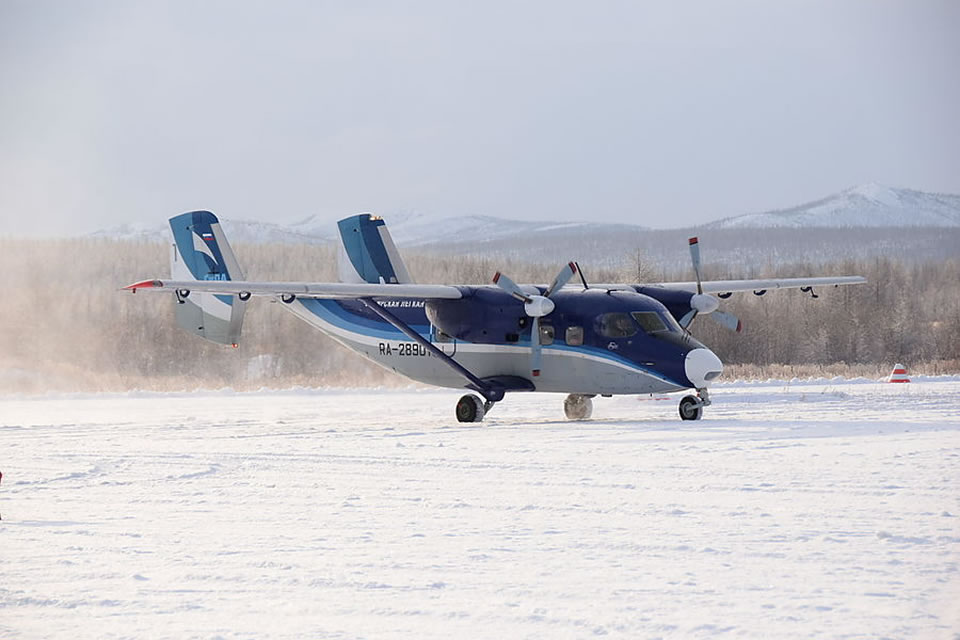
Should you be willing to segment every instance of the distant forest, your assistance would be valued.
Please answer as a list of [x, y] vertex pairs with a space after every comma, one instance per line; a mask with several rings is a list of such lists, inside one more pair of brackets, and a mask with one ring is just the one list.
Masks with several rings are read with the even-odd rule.
[[[170, 295], [120, 292], [120, 287], [138, 279], [168, 275], [168, 245], [101, 239], [40, 240], [0, 238], [0, 275], [4, 299], [0, 323], [0, 392], [95, 391], [139, 389], [248, 388], [300, 385], [365, 386], [406, 382], [371, 364], [265, 299], [254, 299], [248, 307], [242, 343], [237, 349], [211, 344], [176, 328]], [[728, 366], [728, 379], [740, 375], [815, 375], [819, 373], [885, 373], [897, 361], [923, 373], [960, 373], [960, 258], [957, 254], [901, 257], [853, 256], [745, 266], [728, 259], [711, 265], [709, 243], [704, 243], [704, 265], [708, 279], [752, 277], [856, 274], [865, 276], [870, 284], [817, 290], [818, 299], [798, 291], [771, 291], [761, 297], [742, 292], [721, 303], [721, 309], [737, 314], [744, 323], [743, 334], [730, 333], [704, 317], [693, 323], [693, 333], [717, 352]], [[482, 284], [500, 269], [519, 282], [546, 283], [572, 254], [568, 251], [532, 262], [519, 251], [497, 256], [403, 251], [410, 272], [420, 282]], [[335, 281], [334, 247], [299, 245], [239, 245], [234, 248], [248, 279]], [[581, 260], [589, 282], [630, 282], [693, 279], [689, 264], [663, 264], [638, 245], [607, 256], [599, 266]]]

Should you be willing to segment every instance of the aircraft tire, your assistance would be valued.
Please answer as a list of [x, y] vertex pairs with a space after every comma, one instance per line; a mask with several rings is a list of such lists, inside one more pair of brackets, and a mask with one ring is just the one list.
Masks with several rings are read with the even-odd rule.
[[682, 398], [679, 404], [679, 413], [682, 420], [698, 420], [702, 418], [703, 410], [702, 402], [695, 396], [688, 395]]
[[566, 417], [571, 420], [585, 420], [590, 418], [592, 414], [592, 400], [590, 396], [575, 394], [570, 394], [564, 401], [564, 412]]
[[467, 423], [468, 422], [478, 422], [482, 421], [485, 413], [483, 400], [477, 396], [472, 394], [468, 394], [461, 397], [456, 406], [456, 416], [459, 422]]

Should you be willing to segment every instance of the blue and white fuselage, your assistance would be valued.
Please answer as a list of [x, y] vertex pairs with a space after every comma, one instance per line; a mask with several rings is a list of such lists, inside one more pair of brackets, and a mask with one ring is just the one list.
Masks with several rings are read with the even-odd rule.
[[[697, 360], [688, 365], [687, 353], [705, 347], [681, 329], [664, 305], [636, 292], [563, 289], [552, 295], [556, 308], [539, 326], [544, 358], [540, 375], [532, 379], [530, 369], [531, 325], [520, 302], [493, 286], [459, 286], [464, 298], [452, 301], [436, 301], [378, 298], [378, 302], [437, 348], [482, 379], [503, 376], [531, 379], [535, 390], [592, 395], [668, 392], [704, 386], [703, 375], [719, 375], [722, 368], [718, 358], [713, 369], [705, 371]], [[443, 387], [464, 388], [464, 378], [422, 346], [357, 300], [297, 299], [286, 305], [291, 312], [340, 342], [383, 367], [420, 382]], [[662, 330], [647, 334], [636, 322], [632, 314], [653, 313], [662, 321]], [[449, 334], [431, 321], [428, 313], [444, 327], [452, 330]], [[621, 323], [611, 328], [611, 317]]]
[[517, 285], [501, 272], [494, 275], [495, 286], [414, 284], [381, 218], [365, 214], [340, 220], [339, 281], [335, 283], [245, 281], [216, 217], [206, 210], [177, 215], [169, 221], [175, 241], [171, 257], [172, 280], [146, 280], [127, 286], [129, 290], [172, 291], [177, 296], [177, 323], [186, 330], [213, 342], [235, 345], [240, 335], [246, 300], [255, 295], [279, 299], [287, 310], [379, 365], [417, 381], [437, 386], [469, 389], [484, 396], [466, 395], [457, 404], [457, 418], [464, 422], [476, 421], [508, 392], [529, 391], [570, 393], [564, 405], [568, 417], [590, 417], [590, 398], [597, 395], [634, 394], [696, 390], [696, 396], [685, 396], [679, 404], [682, 419], [698, 419], [710, 400], [706, 387], [722, 373], [722, 362], [686, 330], [699, 314], [708, 315], [723, 326], [740, 331], [738, 318], [718, 310], [719, 300], [709, 293], [774, 289], [863, 283], [855, 276], [767, 280], [701, 282], [698, 239], [689, 239], [696, 281], [653, 286], [629, 285], [565, 286], [579, 270], [575, 263], [567, 263], [549, 286]]

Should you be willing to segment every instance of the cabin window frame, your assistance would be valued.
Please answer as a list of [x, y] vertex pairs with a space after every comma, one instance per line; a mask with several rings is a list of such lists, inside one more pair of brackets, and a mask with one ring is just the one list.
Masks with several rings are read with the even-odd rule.
[[555, 339], [555, 333], [556, 335], [555, 327], [551, 324], [541, 322], [539, 325], [539, 336], [540, 344], [545, 346], [554, 344]]
[[584, 344], [584, 327], [577, 325], [571, 325], [566, 328], [564, 337], [566, 345], [575, 346], [580, 346]]

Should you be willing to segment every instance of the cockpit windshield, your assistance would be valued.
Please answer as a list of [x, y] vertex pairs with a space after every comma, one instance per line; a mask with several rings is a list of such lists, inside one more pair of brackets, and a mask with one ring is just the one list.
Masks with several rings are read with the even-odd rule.
[[685, 336], [686, 333], [669, 313], [662, 313], [655, 311], [638, 311], [630, 313], [620, 312], [614, 312], [602, 314], [596, 317], [595, 329], [599, 335], [605, 338], [625, 338], [635, 335], [638, 331], [638, 326], [647, 334], [653, 337], [671, 341]]
[[667, 327], [663, 320], [657, 312], [633, 312], [632, 316], [646, 333], [651, 334], [659, 332], [667, 331]]
[[649, 334], [653, 335], [666, 332], [682, 332], [680, 327], [673, 317], [667, 314], [666, 320], [663, 315], [654, 311], [638, 311], [631, 314], [644, 331]]

